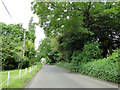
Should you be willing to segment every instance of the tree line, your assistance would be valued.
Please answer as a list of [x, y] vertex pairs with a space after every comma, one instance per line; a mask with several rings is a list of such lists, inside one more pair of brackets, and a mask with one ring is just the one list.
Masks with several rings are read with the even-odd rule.
[[[78, 61], [93, 61], [91, 60], [107, 57], [107, 55], [111, 55], [114, 49], [120, 48], [120, 35], [119, 31], [120, 25], [120, 2], [32, 2], [32, 9], [35, 14], [39, 17], [39, 22], [38, 24], [43, 28], [47, 38], [46, 38], [42, 41], [42, 45], [40, 45], [39, 50], [42, 51], [41, 54], [45, 54], [41, 56], [46, 56], [53, 60], [54, 63], [54, 58], [59, 57], [59, 60], [62, 60], [70, 62], [72, 61], [72, 58], [79, 56], [80, 53], [81, 58], [82, 59], [78, 58], [79, 60]], [[87, 49], [88, 50], [90, 51], [88, 53]]]
[[[29, 29], [27, 30], [23, 28], [22, 24], [8, 24], [8, 25], [1, 22], [0, 21], [1, 35], [2, 40], [1, 38], [2, 43], [0, 43], [1, 45], [0, 51], [2, 52], [1, 58], [2, 62], [2, 70], [9, 70], [21, 68], [25, 68], [29, 66], [34, 63], [35, 59], [36, 52], [34, 48], [35, 44], [34, 46], [35, 36], [35, 24], [33, 22], [33, 18], [32, 16], [29, 22]], [[25, 51], [23, 54], [24, 44], [24, 32], [25, 34]], [[24, 58], [23, 56], [24, 53]]]

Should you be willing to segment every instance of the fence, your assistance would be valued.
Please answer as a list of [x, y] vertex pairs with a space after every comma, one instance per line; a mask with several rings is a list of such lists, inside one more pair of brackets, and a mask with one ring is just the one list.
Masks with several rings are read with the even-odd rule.
[[[7, 88], [9, 86], [9, 82], [10, 78], [18, 78], [18, 76], [20, 80], [21, 74], [21, 68], [19, 71], [19, 75], [15, 77], [10, 77], [10, 71], [8, 71], [8, 78], [1, 84], [0, 85], [1, 86], [5, 83], [7, 82]], [[31, 71], [33, 71], [36, 67], [37, 69], [37, 65], [34, 66], [29, 68], [29, 71], [28, 71], [30, 75]], [[27, 68], [25, 68], [25, 73], [23, 73], [23, 75], [27, 75]]]

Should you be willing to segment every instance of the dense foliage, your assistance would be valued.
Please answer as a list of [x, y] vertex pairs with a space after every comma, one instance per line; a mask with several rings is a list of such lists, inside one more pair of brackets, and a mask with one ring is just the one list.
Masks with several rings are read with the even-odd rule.
[[109, 81], [117, 83], [120, 83], [120, 73], [119, 75], [120, 69], [119, 67], [120, 63], [119, 57], [120, 53], [120, 49], [118, 49], [114, 51], [114, 53], [106, 58], [101, 59], [93, 61], [94, 62], [88, 62], [87, 64], [85, 63], [79, 63], [79, 66], [76, 66], [72, 64], [74, 63], [62, 62], [56, 63], [56, 65], [69, 69], [72, 71], [76, 71], [77, 70], [79, 72], [84, 74], [93, 76], [99, 78]]
[[58, 56], [56, 51], [53, 49], [51, 41], [49, 38], [44, 38], [46, 39], [42, 40], [40, 45], [38, 49], [40, 51], [37, 55], [37, 56], [39, 60], [40, 61], [42, 57], [46, 58], [47, 59], [47, 63], [55, 63], [57, 59]]
[[[61, 45], [63, 51], [67, 51], [64, 53], [66, 53], [70, 51], [72, 53], [77, 49], [83, 50], [84, 44], [87, 41], [95, 41], [102, 42], [100, 48], [103, 51], [101, 55], [105, 57], [109, 52], [111, 55], [113, 49], [119, 48], [120, 44], [119, 43], [119, 38], [120, 32], [119, 34], [120, 20], [120, 2], [96, 2], [86, 2], [88, 3], [82, 2], [33, 2], [32, 5], [32, 10], [33, 10], [35, 14], [37, 14], [40, 19], [40, 21], [39, 23], [41, 27], [43, 27], [46, 34], [46, 36], [53, 37], [59, 36], [59, 38], [58, 40]], [[70, 46], [71, 50], [67, 50]], [[71, 56], [71, 54], [68, 55]]]
[[[104, 71], [105, 73], [105, 79], [110, 81], [117, 82], [116, 76], [114, 75], [110, 75], [107, 70], [109, 70], [116, 72], [117, 67], [118, 69], [117, 63], [113, 62], [112, 65], [108, 64], [110, 59], [109, 58], [114, 56], [113, 54], [112, 56], [113, 50], [115, 50], [119, 48], [120, 48], [120, 35], [119, 31], [120, 25], [120, 2], [32, 2], [32, 9], [35, 14], [39, 17], [39, 21], [38, 26], [39, 24], [43, 28], [47, 38], [43, 40], [40, 46], [39, 47], [39, 55], [42, 57], [46, 57], [49, 63], [50, 62], [54, 62], [52, 63], [59, 62], [64, 62], [69, 63], [70, 67], [72, 71], [77, 71], [81, 70], [81, 73], [89, 74], [90, 75], [97, 76], [98, 72], [100, 73], [100, 78], [103, 74]], [[114, 65], [113, 70], [111, 70], [110, 66]], [[96, 75], [95, 73], [93, 69], [97, 70], [96, 71]], [[107, 57], [107, 56], [112, 55], [108, 58]], [[105, 69], [100, 69], [100, 68], [104, 68]], [[117, 52], [116, 55], [118, 54]], [[105, 64], [100, 64], [103, 63]], [[109, 75], [107, 76], [108, 73]]]
[[[19, 68], [24, 68], [30, 66], [30, 63], [31, 65], [33, 61], [32, 60], [35, 56], [34, 43], [35, 37], [34, 33], [35, 34], [34, 30], [35, 30], [34, 24], [33, 26], [32, 25], [32, 18], [30, 22], [31, 24], [30, 26], [29, 24], [29, 27], [30, 29], [27, 31], [23, 28], [21, 24], [15, 24], [17, 25], [11, 24], [7, 25], [3, 23], [0, 23], [1, 32], [2, 42], [1, 44], [2, 48], [1, 47], [2, 55], [2, 69], [5, 70], [9, 70]], [[23, 59], [23, 49], [24, 41], [23, 43], [24, 39], [24, 31], [26, 35], [25, 36], [25, 56]], [[33, 27], [32, 29], [31, 27], [32, 27]]]

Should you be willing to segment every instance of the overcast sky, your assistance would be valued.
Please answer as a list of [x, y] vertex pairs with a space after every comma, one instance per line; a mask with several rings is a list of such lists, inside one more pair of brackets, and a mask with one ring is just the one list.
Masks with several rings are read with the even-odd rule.
[[[28, 24], [31, 17], [33, 16], [33, 18], [34, 22], [38, 22], [38, 17], [32, 13], [30, 6], [31, 8], [31, 1], [34, 1], [32, 0], [2, 0], [6, 6], [10, 13], [12, 17], [12, 20], [10, 17], [2, 3], [1, 0], [0, 1], [0, 22], [2, 22], [6, 24], [10, 24], [13, 23], [11, 24], [23, 23], [23, 27], [26, 29], [28, 29]], [[43, 32], [42, 28], [41, 28], [37, 26], [36, 29], [36, 34], [35, 32], [36, 37], [35, 44], [35, 49], [37, 49], [39, 44], [39, 42], [42, 38], [43, 40], [45, 36]]]

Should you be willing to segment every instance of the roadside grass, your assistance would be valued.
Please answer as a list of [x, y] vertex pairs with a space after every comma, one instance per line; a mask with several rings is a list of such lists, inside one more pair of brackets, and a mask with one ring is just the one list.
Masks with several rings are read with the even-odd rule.
[[[30, 72], [32, 73], [29, 73], [29, 68], [27, 68], [27, 73], [25, 76], [24, 72], [25, 74], [25, 69], [21, 69], [21, 76], [20, 80], [19, 77], [15, 78], [10, 78], [9, 81], [9, 86], [7, 87], [7, 82], [2, 85], [2, 87], [0, 87], [0, 90], [2, 88], [23, 88], [29, 81], [32, 77], [33, 76], [35, 75], [37, 71], [41, 69], [42, 65], [43, 64], [39, 63], [37, 64], [37, 68], [35, 68], [35, 69]], [[2, 78], [2, 82], [5, 82], [3, 81], [7, 80], [8, 75], [8, 71], [2, 71], [2, 75], [0, 75], [1, 77], [0, 78]], [[15, 77], [19, 75], [19, 70], [9, 70], [10, 72], [10, 77]]]

